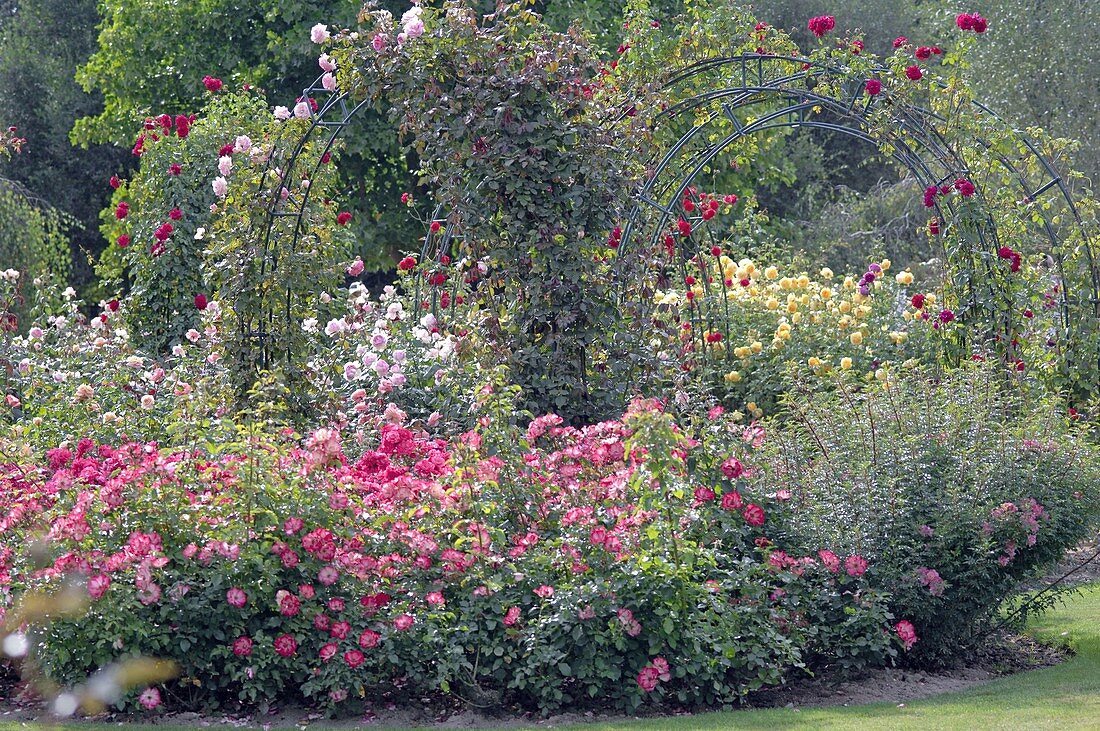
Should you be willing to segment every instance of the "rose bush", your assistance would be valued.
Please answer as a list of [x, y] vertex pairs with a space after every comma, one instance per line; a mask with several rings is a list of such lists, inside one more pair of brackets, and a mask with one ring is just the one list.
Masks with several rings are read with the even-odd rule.
[[[171, 704], [253, 703], [291, 695], [326, 704], [442, 692], [495, 705], [518, 702], [545, 710], [592, 702], [632, 709], [652, 698], [693, 705], [727, 703], [798, 670], [841, 658], [858, 666], [889, 661], [902, 647], [882, 594], [866, 587], [863, 557], [788, 553], [772, 540], [777, 499], [748, 486], [749, 464], [764, 435], [720, 418], [699, 428], [703, 442], [687, 436], [655, 402], [638, 402], [619, 420], [574, 430], [552, 415], [533, 420], [524, 433], [497, 426], [498, 405], [488, 393], [477, 427], [449, 443], [389, 422], [373, 433], [373, 448], [351, 460], [336, 429], [318, 429], [305, 438], [248, 436], [219, 450], [163, 449], [152, 443], [97, 444], [87, 438], [51, 449], [37, 467], [3, 466], [0, 539], [5, 595], [66, 581], [83, 582], [92, 605], [84, 618], [56, 621], [33, 637], [32, 655], [57, 681], [74, 682], [115, 658], [140, 654], [174, 658], [182, 668], [181, 680], [165, 686]], [[41, 537], [53, 561], [43, 568], [30, 562], [21, 549], [33, 537]]]

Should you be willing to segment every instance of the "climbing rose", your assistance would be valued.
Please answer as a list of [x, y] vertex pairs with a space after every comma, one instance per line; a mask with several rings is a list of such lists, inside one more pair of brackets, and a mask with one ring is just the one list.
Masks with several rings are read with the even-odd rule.
[[954, 186], [957, 191], [964, 197], [969, 198], [975, 194], [976, 188], [972, 182], [964, 178], [960, 178], [955, 181]]
[[222, 89], [223, 82], [219, 79], [208, 75], [203, 78], [203, 83], [206, 89], [211, 92], [216, 92]]
[[337, 223], [342, 226], [346, 225], [350, 222], [352, 218], [352, 213], [345, 211], [343, 211], [337, 214]]
[[832, 16], [820, 16], [809, 19], [808, 23], [808, 28], [816, 37], [820, 38], [835, 27], [835, 18]]
[[297, 648], [297, 642], [294, 637], [288, 634], [283, 634], [274, 639], [274, 646], [276, 653], [285, 658], [293, 656], [296, 652]]
[[109, 184], [112, 189], [118, 189], [122, 183], [116, 174], [109, 179]]
[[200, 293], [196, 295], [194, 299], [194, 303], [197, 309], [201, 310], [205, 310], [208, 305], [208, 301], [205, 295]]
[[871, 96], [875, 96], [881, 93], [882, 86], [881, 81], [874, 79], [870, 79], [866, 81], [865, 89], [867, 94]]
[[359, 276], [364, 271], [365, 267], [363, 260], [358, 256], [346, 270], [347, 274], [353, 277]]
[[118, 237], [117, 242], [118, 246], [122, 248], [126, 247], [130, 244], [131, 238], [128, 234], [123, 234]]
[[721, 502], [721, 507], [725, 510], [729, 511], [738, 510], [742, 507], [743, 503], [741, 496], [738, 491], [734, 491], [723, 494]]
[[177, 136], [182, 140], [188, 136], [190, 128], [190, 118], [184, 115], [177, 115], [175, 122]]
[[977, 13], [963, 13], [956, 16], [956, 24], [959, 29], [965, 31], [972, 31], [979, 34], [984, 33], [988, 26], [988, 21]]
[[923, 76], [923, 72], [919, 67], [914, 65], [906, 68], [905, 73], [907, 77], [911, 80], [915, 81], [920, 80]]
[[128, 215], [130, 207], [127, 202], [120, 202], [116, 208], [115, 213], [115, 217], [119, 220], [124, 219]]
[[903, 46], [909, 42], [905, 36], [898, 36], [893, 42], [893, 48], [897, 49]]
[[410, 256], [406, 256], [400, 261], [398, 265], [398, 269], [402, 271], [408, 271], [413, 269], [416, 265], [416, 261], [414, 257]]
[[932, 54], [932, 47], [920, 46], [915, 49], [914, 56], [919, 60], [926, 60], [930, 58]]
[[310, 37], [311, 41], [316, 44], [321, 44], [329, 40], [331, 36], [325, 24], [318, 23], [311, 28]]
[[690, 235], [692, 231], [692, 227], [690, 223], [682, 218], [678, 221], [677, 225], [680, 235], [686, 237]]

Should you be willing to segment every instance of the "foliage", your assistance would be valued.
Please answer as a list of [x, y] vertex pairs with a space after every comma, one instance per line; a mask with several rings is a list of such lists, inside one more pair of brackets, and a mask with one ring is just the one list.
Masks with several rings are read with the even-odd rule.
[[1019, 388], [1035, 384], [1006, 384], [1008, 376], [993, 365], [958, 369], [932, 382], [919, 373], [893, 375], [884, 389], [853, 392], [843, 383], [833, 393], [813, 392], [791, 402], [792, 428], [771, 434], [771, 468], [760, 478], [771, 485], [781, 481], [791, 495], [788, 538], [795, 545], [823, 544], [839, 552], [858, 552], [872, 560], [871, 584], [890, 594], [893, 609], [911, 617], [921, 641], [909, 658], [916, 663], [934, 663], [956, 656], [961, 648], [981, 640], [983, 630], [1020, 583], [1059, 558], [1094, 529], [1100, 514], [1100, 458], [1056, 402], [1036, 395], [1027, 398]]
[[0, 329], [9, 333], [20, 327], [29, 310], [26, 303], [40, 296], [57, 296], [56, 282], [63, 282], [70, 263], [68, 234], [74, 223], [69, 217], [35, 196], [18, 183], [0, 178], [0, 261], [4, 262], [4, 273], [35, 272], [34, 277], [10, 277], [10, 291], [2, 292], [6, 299], [0, 300]]
[[[97, 95], [84, 93], [72, 78], [76, 66], [88, 57], [95, 45], [96, 0], [36, 0], [32, 2], [6, 3], [0, 13], [0, 97], [3, 101], [3, 124], [18, 127], [18, 136], [25, 139], [20, 156], [6, 160], [0, 151], [0, 177], [16, 182], [42, 207], [55, 209], [63, 220], [62, 227], [69, 241], [66, 266], [55, 274], [85, 294], [94, 283], [89, 258], [102, 248], [97, 228], [98, 215], [110, 196], [105, 184], [111, 170], [126, 163], [126, 151], [101, 144], [79, 152], [71, 147], [68, 136], [75, 118], [96, 112], [101, 101]], [[36, 277], [45, 271], [25, 268], [21, 259], [0, 256], [6, 267], [13, 266]], [[0, 238], [11, 240], [10, 233]]]

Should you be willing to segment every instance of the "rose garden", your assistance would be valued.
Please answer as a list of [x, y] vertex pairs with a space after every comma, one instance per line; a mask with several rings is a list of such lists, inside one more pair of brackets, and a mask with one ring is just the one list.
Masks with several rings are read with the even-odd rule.
[[[814, 15], [793, 35], [724, 0], [665, 5], [629, 0], [601, 36], [525, 2], [488, 8], [453, 0], [389, 10], [370, 3], [338, 24], [321, 3], [296, 24], [293, 55], [309, 60], [305, 89], [181, 63], [192, 107], [170, 102], [128, 118], [126, 154], [96, 177], [104, 201], [87, 284], [65, 281], [73, 256], [62, 217], [18, 185], [0, 189], [0, 214], [20, 223], [0, 265], [0, 685], [8, 702], [60, 718], [121, 712], [132, 722], [182, 712], [257, 714], [288, 704], [340, 718], [408, 704], [526, 717], [592, 711], [663, 716], [756, 705], [761, 694], [804, 678], [857, 679], [887, 667], [936, 674], [1002, 649], [1073, 586], [1069, 578], [1095, 559], [1100, 515], [1100, 230], [1087, 176], [1073, 171], [1077, 143], [1005, 120], [984, 102], [973, 58], [996, 31], [996, 16], [961, 9], [879, 48], [849, 27], [872, 19]], [[18, 166], [36, 141], [14, 126], [0, 140], [7, 166]], [[803, 157], [848, 182], [811, 189]], [[121, 33], [120, 16], [104, 21], [101, 39]]]

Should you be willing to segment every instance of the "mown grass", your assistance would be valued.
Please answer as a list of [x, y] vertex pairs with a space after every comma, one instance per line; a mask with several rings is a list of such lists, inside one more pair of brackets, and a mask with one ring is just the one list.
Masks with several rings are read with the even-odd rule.
[[[1100, 729], [1100, 584], [1095, 584], [1033, 622], [1030, 631], [1040, 640], [1063, 642], [1075, 649], [1075, 657], [1055, 667], [1022, 673], [964, 691], [908, 703], [901, 707], [890, 703], [810, 709], [770, 709], [709, 713], [686, 717], [631, 719], [556, 727], [565, 731], [717, 731], [731, 729], [898, 729], [985, 731], [989, 729]], [[86, 723], [40, 724], [0, 721], [0, 731], [16, 731], [29, 728], [54, 729], [61, 731], [94, 731], [107, 728], [107, 724]], [[189, 729], [198, 727], [157, 724], [157, 729]], [[322, 730], [329, 724], [317, 723], [309, 727]], [[133, 723], [128, 728], [141, 728], [143, 724]], [[347, 729], [350, 723], [334, 724]]]

